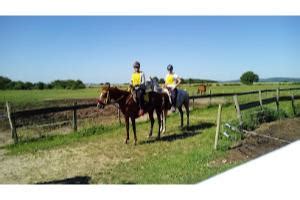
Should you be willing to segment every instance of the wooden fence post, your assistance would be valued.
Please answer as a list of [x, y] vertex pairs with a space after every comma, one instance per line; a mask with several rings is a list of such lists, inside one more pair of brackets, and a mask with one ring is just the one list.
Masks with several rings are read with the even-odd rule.
[[14, 141], [14, 143], [18, 143], [18, 137], [15, 124], [15, 118], [12, 114], [11, 108], [8, 102], [6, 102], [7, 111], [7, 115], [8, 117], [11, 130], [12, 137]]
[[211, 89], [209, 89], [209, 96], [210, 94], [209, 101], [209, 105], [211, 105]]
[[279, 88], [277, 88], [276, 93], [276, 104], [277, 112], [279, 112]]
[[74, 104], [73, 115], [72, 126], [74, 131], [77, 132], [77, 109], [76, 108], [77, 102], [74, 102], [73, 106]]
[[121, 119], [120, 112], [120, 108], [118, 108], [118, 119], [120, 126], [121, 124]]
[[294, 115], [296, 115], [296, 111], [294, 101], [294, 96], [293, 93], [291, 96], [291, 100], [293, 112]]
[[217, 119], [217, 124], [215, 138], [214, 149], [217, 150], [217, 147], [219, 135], [221, 122], [221, 118], [222, 104], [219, 104]]
[[192, 107], [194, 111], [194, 102], [195, 98], [193, 96], [193, 100]]
[[259, 90], [259, 100], [261, 109], [263, 109], [262, 96], [261, 90]]
[[242, 119], [239, 105], [237, 97], [237, 95], [234, 95], [233, 97], [236, 109], [237, 114], [237, 118], [238, 118], [240, 126], [242, 125]]

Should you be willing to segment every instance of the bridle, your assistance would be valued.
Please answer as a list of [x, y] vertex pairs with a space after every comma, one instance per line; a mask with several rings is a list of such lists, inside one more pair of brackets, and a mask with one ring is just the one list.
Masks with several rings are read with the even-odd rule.
[[123, 95], [117, 99], [115, 101], [114, 98], [112, 102], [111, 99], [110, 94], [108, 89], [107, 96], [104, 102], [100, 100], [98, 100], [98, 104], [99, 103], [103, 105], [107, 105], [117, 103], [119, 103], [120, 100], [126, 96], [124, 95]]

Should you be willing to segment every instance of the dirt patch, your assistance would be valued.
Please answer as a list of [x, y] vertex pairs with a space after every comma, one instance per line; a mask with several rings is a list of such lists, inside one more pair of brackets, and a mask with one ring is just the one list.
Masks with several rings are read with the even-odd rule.
[[[293, 119], [289, 119], [268, 123], [261, 125], [257, 130], [253, 131], [259, 135], [246, 135], [246, 138], [238, 145], [235, 148], [231, 149], [226, 162], [230, 162], [242, 160], [247, 160], [252, 159], [272, 151], [281, 147], [287, 144], [287, 143], [275, 139], [267, 138], [266, 136], [269, 136], [291, 142], [300, 139], [300, 118], [295, 118]], [[263, 134], [264, 136], [258, 136]]]

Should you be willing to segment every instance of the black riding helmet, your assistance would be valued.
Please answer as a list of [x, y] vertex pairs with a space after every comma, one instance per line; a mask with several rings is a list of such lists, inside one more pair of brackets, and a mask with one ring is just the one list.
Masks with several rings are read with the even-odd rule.
[[168, 72], [169, 71], [173, 71], [173, 65], [169, 64], [167, 67]]
[[140, 63], [137, 61], [135, 61], [133, 65], [133, 68], [140, 68]]

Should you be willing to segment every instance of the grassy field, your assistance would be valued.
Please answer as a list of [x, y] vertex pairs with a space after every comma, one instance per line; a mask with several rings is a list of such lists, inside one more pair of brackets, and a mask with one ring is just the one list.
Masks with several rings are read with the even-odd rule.
[[[83, 129], [76, 133], [46, 137], [38, 140], [23, 142], [19, 144], [2, 147], [0, 150], [5, 152], [2, 156], [0, 166], [2, 173], [0, 173], [0, 183], [33, 183], [57, 180], [78, 176], [91, 177], [91, 183], [106, 183], [129, 184], [135, 183], [142, 184], [190, 184], [198, 182], [235, 166], [241, 163], [240, 161], [232, 162], [227, 162], [227, 148], [233, 143], [226, 138], [220, 139], [219, 151], [214, 151], [213, 147], [215, 131], [215, 122], [217, 111], [217, 106], [212, 106], [205, 108], [198, 108], [191, 111], [191, 130], [179, 129], [179, 118], [178, 114], [173, 114], [168, 117], [168, 129], [166, 134], [159, 140], [152, 139], [148, 140], [149, 122], [140, 122], [137, 124], [138, 140], [138, 145], [133, 146], [132, 134], [130, 134], [131, 142], [127, 145], [123, 144], [125, 133], [125, 128], [116, 124], [107, 126], [95, 126], [87, 129]], [[222, 114], [222, 119], [223, 123], [236, 119], [234, 107], [231, 105], [225, 105]], [[287, 102], [281, 104], [281, 108], [285, 110], [292, 118], [290, 104]], [[156, 136], [157, 124], [155, 124], [155, 129], [154, 136]], [[271, 105], [267, 107], [275, 108]]]
[[[87, 89], [71, 90], [58, 89], [44, 90], [0, 90], [0, 104], [4, 104], [7, 100], [17, 106], [20, 105], [33, 104], [40, 103], [44, 101], [54, 100], [73, 99], [96, 98], [100, 95], [99, 94], [100, 88], [85, 88]], [[258, 85], [257, 84], [251, 85], [230, 85], [222, 84], [218, 85], [214, 84], [214, 85], [207, 87], [214, 93], [221, 93], [236, 92], [249, 91], [263, 89], [289, 88], [294, 87], [300, 87], [299, 85], [273, 83], [266, 84], [262, 84]], [[191, 85], [187, 84], [183, 84], [179, 87], [188, 91], [190, 95], [196, 95], [197, 89], [198, 84], [193, 84]], [[126, 89], [126, 86], [120, 86], [124, 89]]]
[[[189, 130], [179, 128], [179, 117], [178, 113], [170, 115], [167, 120], [167, 133], [160, 140], [148, 139], [149, 122], [145, 121], [137, 123], [138, 145], [133, 145], [132, 132], [130, 135], [131, 139], [129, 145], [123, 144], [125, 133], [124, 125], [113, 124], [105, 126], [98, 126], [94, 125], [69, 134], [59, 134], [48, 136], [46, 132], [42, 138], [24, 141], [16, 145], [7, 145], [0, 148], [0, 155], [1, 159], [0, 166], [0, 183], [34, 183], [65, 179], [77, 176], [91, 177], [91, 183], [109, 183], [128, 184], [132, 183], [149, 184], [192, 184], [206, 179], [241, 163], [241, 161], [227, 162], [228, 153], [227, 149], [233, 142], [224, 138], [220, 140], [220, 150], [214, 152], [213, 147], [216, 124], [217, 105], [201, 108], [196, 108], [191, 111], [190, 123], [191, 127]], [[82, 90], [26, 91], [1, 91], [3, 95], [7, 94], [2, 102], [9, 99], [18, 105], [25, 103], [39, 102], [51, 98], [57, 99], [72, 98], [93, 98], [98, 92], [98, 87]], [[223, 86], [212, 86], [217, 92], [222, 92], [244, 91], [278, 87], [274, 85], [264, 85], [262, 86]], [[233, 122], [236, 118], [235, 110], [232, 104], [225, 104], [222, 113], [222, 122]], [[287, 112], [289, 117], [293, 117], [290, 102], [282, 102], [279, 107]], [[258, 96], [252, 95], [246, 95], [242, 101], [256, 100]], [[196, 90], [195, 86], [186, 86], [190, 92]], [[156, 136], [157, 124], [155, 123], [153, 136]], [[300, 112], [300, 105], [297, 101], [296, 107]], [[275, 104], [266, 106], [275, 109]], [[292, 87], [288, 85], [284, 87]]]
[[[223, 158], [227, 152], [223, 151], [213, 151], [212, 147], [215, 129], [215, 123], [216, 107], [211, 107], [205, 110], [197, 109], [191, 112], [191, 130], [180, 130], [179, 126], [179, 118], [177, 114], [173, 115], [168, 118], [168, 130], [166, 135], [162, 139], [158, 141], [154, 139], [148, 140], [147, 138], [149, 126], [148, 122], [140, 122], [137, 127], [139, 144], [134, 147], [131, 134], [131, 143], [128, 145], [123, 144], [124, 134], [124, 126], [113, 125], [108, 127], [95, 127], [66, 135], [55, 136], [34, 141], [31, 141], [5, 147], [7, 159], [3, 159], [0, 165], [1, 169], [5, 169], [5, 165], [13, 158], [18, 158], [26, 162], [19, 163], [18, 167], [23, 169], [11, 172], [11, 176], [16, 178], [10, 179], [6, 176], [0, 175], [0, 182], [33, 182], [47, 181], [76, 176], [88, 176], [92, 178], [92, 183], [195, 183], [227, 169], [239, 163], [228, 163], [220, 165], [214, 165], [210, 166], [210, 162]], [[232, 107], [225, 107], [224, 112], [224, 119], [233, 117]], [[40, 168], [33, 168], [38, 171], [29, 173], [27, 170], [38, 161]], [[58, 156], [61, 163], [54, 161]], [[42, 160], [46, 155], [52, 156]], [[154, 129], [157, 130], [157, 124]]]

